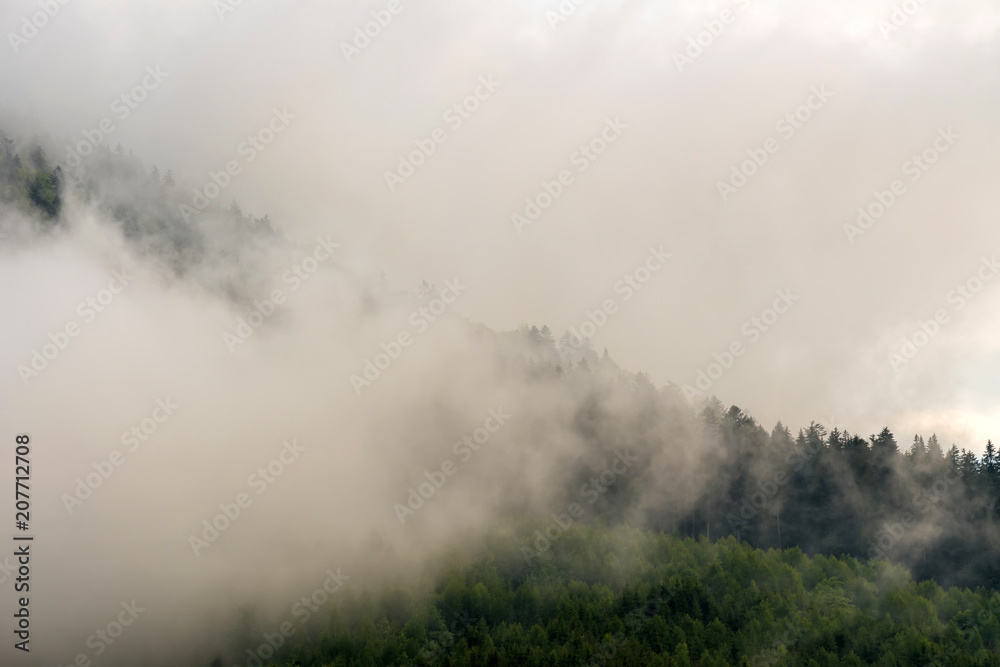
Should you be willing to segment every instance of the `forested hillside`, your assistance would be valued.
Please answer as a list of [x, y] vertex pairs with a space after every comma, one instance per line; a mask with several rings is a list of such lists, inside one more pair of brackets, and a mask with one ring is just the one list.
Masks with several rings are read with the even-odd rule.
[[30, 149], [27, 159], [22, 159], [16, 149], [15, 142], [0, 132], [0, 200], [3, 204], [16, 206], [26, 211], [35, 210], [45, 219], [52, 220], [58, 216], [61, 208], [60, 190], [63, 177], [61, 168], [51, 165], [43, 149], [37, 145]]
[[[865, 559], [886, 557], [910, 567], [918, 579], [931, 578], [943, 584], [1000, 586], [1000, 457], [991, 443], [942, 444], [934, 434], [908, 434], [898, 439], [888, 427], [868, 436], [814, 423], [795, 432], [780, 423], [769, 430], [736, 406], [727, 408], [712, 396], [692, 403], [674, 383], [656, 389], [645, 374], [623, 371], [607, 353], [595, 354], [588, 340], [574, 340], [570, 333], [557, 338], [547, 327], [523, 327], [516, 332], [498, 333], [470, 323], [469, 327], [496, 359], [498, 372], [571, 397], [577, 407], [573, 425], [588, 455], [568, 464], [574, 484], [561, 483], [568, 501], [578, 497], [577, 488], [603, 467], [603, 458], [626, 446], [640, 458], [639, 472], [601, 492], [594, 506], [598, 516], [612, 524], [627, 518], [635, 524], [689, 537], [733, 537], [763, 548], [799, 547], [807, 553], [846, 554]], [[0, 197], [22, 208], [39, 231], [62, 227], [61, 207], [67, 195], [99, 208], [139, 252], [181, 278], [214, 282], [209, 287], [238, 302], [265, 289], [254, 269], [263, 247], [281, 248], [284, 241], [268, 218], [245, 215], [236, 203], [216, 203], [190, 221], [179, 210], [187, 198], [171, 173], [145, 167], [138, 157], [101, 146], [69, 177], [50, 164], [41, 145], [4, 138], [0, 142]], [[678, 460], [701, 472], [707, 483], [681, 495], [663, 487], [676, 485], [654, 471], [674, 468]], [[429, 285], [403, 296], [371, 283], [368, 307], [378, 308], [378, 300], [420, 299], [432, 290]], [[502, 504], [507, 515], [519, 517], [527, 510], [514, 496]], [[691, 463], [691, 449], [697, 450], [697, 465]], [[14, 236], [18, 229], [9, 227], [2, 232]]]
[[[794, 431], [781, 423], [767, 429], [743, 410], [708, 396], [691, 402], [676, 383], [657, 388], [644, 373], [623, 370], [605, 349], [600, 355], [585, 341], [532, 325], [504, 333], [464, 321], [478, 356], [489, 361], [496, 386], [513, 386], [539, 413], [521, 416], [525, 435], [508, 457], [555, 450], [547, 434], [555, 432], [569, 444], [526, 476], [495, 476], [497, 500], [482, 529], [492, 537], [468, 554], [443, 554], [444, 567], [409, 588], [395, 584], [376, 594], [370, 584], [347, 590], [308, 643], [300, 635], [282, 644], [277, 665], [419, 664], [840, 665], [997, 665], [1000, 597], [1000, 457], [993, 443], [942, 443], [934, 433], [896, 435], [887, 427], [868, 435], [814, 423]], [[284, 243], [267, 219], [245, 215], [236, 204], [214, 206], [188, 221], [178, 208], [187, 199], [170, 177], [148, 169], [135, 157], [102, 149], [72, 176], [51, 165], [40, 147], [0, 140], [0, 200], [19, 214], [3, 218], [6, 237], [56, 233], [68, 225], [67, 210], [77, 203], [103, 212], [101, 224], [111, 225], [141, 258], [165, 267], [173, 280], [204, 281], [214, 294], [238, 304], [264, 292], [274, 275], [254, 270], [263, 255]], [[429, 283], [404, 296], [364, 276], [351, 282], [365, 296], [362, 317], [401, 299], [427, 302], [435, 292]], [[262, 636], [249, 631], [235, 641], [241, 645]], [[408, 525], [417, 535], [430, 512]], [[440, 453], [430, 450], [428, 465], [441, 463]], [[550, 415], [560, 429], [546, 430]]]
[[96, 211], [99, 224], [109, 225], [136, 254], [178, 280], [191, 280], [233, 302], [247, 304], [266, 287], [265, 257], [289, 252], [292, 245], [286, 231], [265, 215], [258, 217], [243, 211], [234, 199], [207, 201], [204, 208], [195, 210], [191, 206], [191, 190], [168, 169], [162, 172], [121, 147], [99, 146], [73, 169], [55, 166], [41, 142], [7, 137], [0, 127], [0, 204], [7, 204], [23, 215], [0, 217], [0, 238], [11, 244], [30, 241], [37, 234], [56, 234], [67, 231], [69, 223], [67, 209]]
[[670, 537], [651, 531], [572, 526], [541, 556], [527, 564], [511, 540], [495, 538], [478, 559], [463, 553], [441, 554], [451, 566], [424, 587], [384, 589], [377, 593], [346, 591], [338, 598], [328, 619], [318, 625], [308, 639], [293, 635], [268, 664], [310, 667], [352, 665], [661, 665], [665, 666], [788, 665], [819, 667], [870, 665], [998, 665], [1000, 592], [943, 589], [933, 582], [915, 583], [904, 569], [881, 561], [865, 564], [851, 557], [805, 556], [798, 548], [762, 551], [729, 537], [715, 542]]
[[[548, 329], [524, 328], [513, 336], [527, 341], [527, 360], [511, 362], [535, 382], [562, 384], [562, 391], [577, 396], [574, 428], [594, 456], [580, 464], [567, 489], [565, 502], [581, 498], [577, 489], [595, 476], [621, 447], [633, 452], [640, 461], [634, 472], [609, 485], [594, 502], [597, 516], [611, 523], [623, 521], [689, 537], [735, 537], [759, 548], [799, 547], [808, 554], [850, 555], [864, 560], [886, 558], [910, 568], [918, 579], [932, 578], [944, 585], [1000, 587], [1000, 458], [993, 442], [982, 443], [982, 455], [953, 444], [944, 447], [935, 434], [911, 434], [902, 446], [888, 427], [868, 437], [815, 423], [793, 432], [780, 422], [769, 431], [735, 405], [727, 409], [714, 396], [692, 406], [676, 384], [656, 389], [645, 375], [623, 372], [606, 354], [598, 356], [585, 345], [577, 350], [565, 339], [556, 343]], [[669, 471], [684, 468], [706, 480], [692, 492], [677, 490], [684, 478]], [[697, 464], [691, 464], [691, 450], [697, 450]]]

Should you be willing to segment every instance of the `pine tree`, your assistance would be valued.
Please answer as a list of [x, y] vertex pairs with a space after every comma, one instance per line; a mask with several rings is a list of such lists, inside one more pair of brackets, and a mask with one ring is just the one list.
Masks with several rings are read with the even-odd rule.
[[846, 439], [846, 433], [842, 433], [835, 425], [833, 429], [830, 433], [828, 439], [828, 448], [833, 451], [843, 451]]
[[41, 147], [36, 145], [31, 151], [29, 157], [31, 164], [36, 170], [43, 171], [48, 171], [48, 164], [47, 157], [44, 151]]
[[998, 459], [997, 452], [992, 440], [988, 440], [986, 447], [984, 456], [982, 460], [983, 470], [988, 477], [992, 480], [997, 480], [1000, 469], [1000, 459]]
[[654, 385], [647, 374], [643, 372], [639, 372], [634, 376], [633, 387], [635, 392], [644, 397], [655, 396], [656, 390]]
[[550, 328], [545, 324], [540, 331], [540, 337], [541, 341], [546, 347], [550, 347], [554, 345], [554, 337], [552, 333]]
[[938, 440], [936, 434], [932, 434], [928, 441], [928, 454], [931, 460], [938, 463], [943, 457], [943, 452]]
[[958, 448], [953, 444], [948, 451], [945, 458], [950, 471], [956, 474], [960, 474], [961, 470], [961, 457]]
[[973, 482], [977, 478], [980, 471], [980, 466], [977, 456], [971, 451], [966, 451], [963, 447], [959, 459], [962, 477], [969, 482]]
[[884, 459], [888, 460], [889, 457], [898, 453], [898, 445], [893, 435], [887, 426], [876, 436], [870, 436], [873, 452], [879, 455]]

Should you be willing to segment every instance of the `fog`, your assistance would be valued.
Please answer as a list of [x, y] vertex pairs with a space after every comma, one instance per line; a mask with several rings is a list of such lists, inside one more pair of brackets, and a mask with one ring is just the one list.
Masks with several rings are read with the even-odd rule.
[[[239, 648], [238, 610], [256, 604], [264, 627], [292, 619], [291, 607], [340, 569], [356, 587], [421, 572], [427, 555], [512, 508], [545, 515], [565, 507], [571, 464], [603, 468], [611, 460], [585, 448], [572, 421], [585, 392], [504, 372], [520, 324], [591, 334], [595, 363], [606, 347], [612, 360], [601, 372], [647, 373], [655, 386], [738, 405], [766, 427], [817, 422], [866, 435], [889, 425], [904, 444], [917, 432], [978, 451], [997, 434], [1000, 227], [995, 195], [1000, 9], [986, 1], [895, 8], [891, 3], [647, 2], [326, 3], [67, 1], [33, 33], [24, 23], [49, 4], [16, 0], [0, 8], [6, 43], [0, 62], [0, 130], [25, 145], [38, 140], [67, 176], [61, 225], [45, 233], [15, 208], [3, 209], [1, 386], [3, 438], [31, 433], [36, 649], [15, 664], [68, 664], [81, 653], [101, 664], [194, 664]], [[714, 443], [682, 418], [661, 435], [684, 446], [646, 471], [682, 506], [708, 483]], [[178, 183], [168, 196], [115, 174], [103, 151], [118, 145], [145, 171], [171, 172]], [[133, 600], [145, 610], [100, 657], [85, 642]], [[412, 517], [399, 518], [411, 490], [433, 479], [446, 459], [458, 470]], [[241, 493], [250, 501], [217, 539], [199, 548], [192, 540]], [[25, 375], [35, 351], [58, 341], [70, 322], [80, 329], [39, 372]], [[476, 450], [457, 446], [500, 409], [511, 416]], [[103, 468], [116, 449], [123, 461], [79, 505], [78, 481]], [[278, 231], [232, 223], [223, 212], [234, 202]], [[125, 201], [143, 231], [126, 233], [108, 212]], [[141, 227], [168, 212], [190, 218], [186, 227]], [[13, 497], [13, 475], [4, 473], [0, 490]], [[8, 579], [0, 609], [13, 613]], [[147, 440], [122, 440], [134, 426]]]

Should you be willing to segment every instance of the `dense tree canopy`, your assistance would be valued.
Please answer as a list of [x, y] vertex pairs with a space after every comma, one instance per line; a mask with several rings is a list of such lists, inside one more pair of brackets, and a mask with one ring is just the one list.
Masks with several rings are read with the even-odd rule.
[[377, 593], [348, 591], [325, 622], [309, 637], [282, 647], [270, 664], [308, 667], [362, 665], [682, 665], [686, 666], [771, 665], [835, 666], [844, 665], [1000, 665], [996, 650], [1000, 636], [1000, 592], [945, 589], [932, 582], [915, 583], [905, 569], [884, 561], [861, 562], [851, 557], [806, 556], [798, 548], [759, 550], [730, 537], [714, 542], [681, 538], [626, 527], [572, 526], [542, 556], [526, 565], [511, 540], [497, 538], [488, 548], [489, 557], [469, 560], [444, 572], [429, 589], [392, 587]]
[[14, 141], [0, 133], [0, 203], [17, 206], [26, 211], [37, 210], [47, 221], [58, 217], [62, 203], [60, 193], [62, 182], [62, 168], [51, 166], [44, 151], [39, 146], [32, 147], [27, 160], [23, 160], [16, 149]]

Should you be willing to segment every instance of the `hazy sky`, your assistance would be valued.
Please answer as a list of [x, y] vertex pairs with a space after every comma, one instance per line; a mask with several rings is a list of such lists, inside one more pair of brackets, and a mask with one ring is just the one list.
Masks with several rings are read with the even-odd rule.
[[[743, 353], [707, 389], [771, 427], [778, 418], [795, 429], [814, 419], [867, 435], [888, 424], [905, 446], [916, 431], [977, 450], [1000, 435], [1000, 236], [996, 147], [1000, 138], [1000, 9], [995, 2], [825, 2], [678, 2], [530, 1], [346, 3], [245, 1], [224, 11], [225, 0], [70, 0], [35, 33], [23, 25], [45, 2], [9, 0], [0, 6], [0, 126], [10, 133], [75, 146], [108, 117], [116, 128], [102, 141], [122, 145], [162, 172], [171, 169], [190, 192], [235, 160], [244, 166], [218, 198], [281, 222], [308, 248], [319, 233], [341, 242], [345, 267], [385, 274], [393, 288], [457, 279], [466, 286], [455, 312], [499, 330], [547, 323], [559, 336], [612, 298], [616, 308], [592, 338], [626, 369], [648, 372], [656, 384], [691, 385], [734, 345]], [[14, 366], [108, 279], [104, 264], [80, 256], [114, 257], [114, 241], [82, 233], [72, 243], [34, 255], [2, 256], [3, 310], [21, 326], [4, 337], [2, 390], [7, 397], [23, 390]], [[139, 280], [130, 307], [100, 322], [113, 331], [118, 317], [147, 336], [116, 379], [142, 378], [143, 364], [160, 353], [154, 338], [180, 335], [156, 323], [189, 316], [188, 294], [163, 294]], [[236, 391], [247, 378], [213, 353], [187, 353], [157, 377], [164, 393], [184, 376], [211, 370], [215, 389]], [[75, 409], [113, 412], [111, 432], [153, 409], [146, 397], [113, 409], [92, 393]], [[16, 400], [35, 417], [74, 402], [68, 386]], [[335, 367], [331, 382], [348, 399], [355, 357]], [[287, 434], [276, 427], [254, 455], [265, 461]], [[257, 149], [244, 141], [270, 127], [274, 141]], [[287, 360], [277, 353], [263, 367], [285, 378]], [[232, 318], [217, 312], [205, 330], [220, 331]], [[412, 174], [399, 163], [424, 146]], [[93, 377], [94, 386], [115, 394], [110, 377]], [[94, 342], [96, 355], [120, 342]], [[259, 394], [252, 405], [264, 410], [271, 399]], [[671, 257], [650, 264], [651, 248]], [[210, 437], [239, 437], [220, 427]], [[537, 216], [526, 199], [546, 206]], [[325, 318], [311, 312], [300, 326]], [[875, 216], [859, 222], [859, 207]], [[247, 408], [232, 401], [232, 416]]]
[[[947, 295], [999, 249], [994, 195], [1000, 9], [990, 2], [909, 5], [894, 17], [892, 3], [835, 2], [584, 2], [560, 22], [558, 2], [402, 3], [366, 47], [346, 56], [344, 48], [386, 3], [289, 3], [278, 6], [247, 0], [228, 13], [209, 2], [71, 1], [16, 53], [8, 43], [0, 68], [6, 110], [29, 116], [41, 132], [77, 139], [111, 112], [112, 101], [140, 82], [148, 65], [170, 74], [117, 127], [110, 139], [199, 186], [234, 157], [245, 136], [266, 126], [274, 108], [287, 108], [295, 120], [221, 196], [296, 228], [333, 223], [363, 260], [385, 271], [394, 285], [459, 276], [471, 286], [460, 308], [471, 319], [505, 330], [527, 321], [564, 331], [614, 293], [615, 281], [643, 263], [649, 245], [663, 245], [673, 258], [593, 339], [629, 369], [648, 371], [657, 383], [690, 384], [734, 340], [748, 341], [740, 327], [770, 304], [777, 289], [790, 288], [802, 298], [711, 387], [724, 401], [745, 407], [763, 421], [835, 420], [865, 433], [886, 422], [903, 432], [934, 429], [977, 449], [996, 432], [998, 291], [991, 282], [960, 312]], [[565, 168], [575, 179], [537, 221], [518, 232], [510, 218]], [[887, 214], [850, 243], [845, 227], [898, 177], [907, 189]], [[893, 370], [889, 358], [940, 307], [954, 316], [910, 363]], [[391, 192], [384, 175], [438, 127], [447, 138], [415, 173]], [[725, 202], [717, 184], [770, 137], [779, 150]], [[616, 117], [628, 128], [581, 174], [570, 158]], [[904, 162], [931, 147], [942, 127], [959, 137], [928, 171], [903, 174]], [[500, 84], [456, 128], [443, 114], [476, 90], [481, 76]], [[775, 123], [804, 104], [818, 85], [833, 93], [799, 128]], [[18, 0], [0, 9], [0, 26], [14, 31], [37, 4]], [[703, 31], [701, 54], [687, 42]]]

